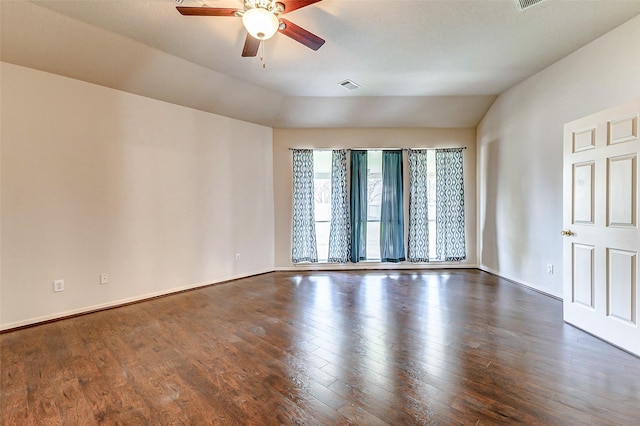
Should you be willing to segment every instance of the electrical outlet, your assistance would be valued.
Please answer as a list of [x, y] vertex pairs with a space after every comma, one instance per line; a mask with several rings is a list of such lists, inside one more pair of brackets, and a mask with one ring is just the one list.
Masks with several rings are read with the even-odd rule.
[[109, 278], [108, 274], [104, 273], [102, 274], [100, 274], [100, 284], [104, 285], [109, 283]]
[[54, 280], [53, 283], [53, 291], [56, 292], [60, 292], [64, 291], [64, 280]]
[[240, 253], [236, 253], [235, 256], [235, 258], [236, 262], [240, 261]]
[[547, 264], [547, 273], [549, 274], [553, 274], [554, 272], [554, 268], [553, 264]]

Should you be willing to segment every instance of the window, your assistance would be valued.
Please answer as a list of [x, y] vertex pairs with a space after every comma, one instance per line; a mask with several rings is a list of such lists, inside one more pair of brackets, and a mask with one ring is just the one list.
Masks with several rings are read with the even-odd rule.
[[437, 221], [436, 184], [436, 171], [435, 150], [427, 150], [427, 188], [428, 210], [428, 227], [429, 233], [432, 237], [429, 241], [429, 246], [430, 260], [437, 260], [436, 253], [436, 239]]
[[[314, 198], [316, 239], [318, 251], [318, 260], [326, 262], [328, 257], [329, 237], [331, 214], [331, 177], [332, 153], [328, 150], [314, 150]], [[380, 223], [382, 188], [382, 150], [372, 150], [367, 152], [368, 159], [367, 182], [367, 237], [366, 241], [367, 253], [367, 260], [380, 260]]]
[[329, 239], [331, 215], [331, 183], [332, 151], [326, 151], [314, 150], [314, 201], [316, 238], [318, 254], [318, 260], [326, 262], [328, 258]]
[[466, 259], [464, 221], [464, 193], [462, 148], [428, 150], [422, 149], [410, 150], [408, 155], [409, 169], [409, 219], [408, 260], [412, 262], [426, 262], [434, 260], [447, 261], [458, 261]]
[[367, 151], [368, 160], [367, 179], [367, 231], [366, 246], [367, 260], [380, 260], [380, 227], [381, 209], [382, 187], [382, 150]]
[[[464, 235], [464, 194], [462, 176], [462, 148], [449, 149], [426, 149], [409, 151], [411, 180], [418, 176], [417, 192], [408, 191], [404, 191], [405, 202], [420, 198], [420, 208], [414, 211], [420, 216], [418, 222], [414, 221], [414, 213], [409, 208], [409, 255], [406, 259], [415, 262], [438, 261], [458, 261], [466, 259]], [[313, 150], [313, 212], [307, 216], [311, 220], [307, 228], [312, 232], [301, 241], [311, 241], [313, 248], [317, 247], [317, 261], [327, 262], [329, 257], [329, 245], [332, 214], [332, 150]], [[362, 233], [360, 239], [366, 247], [366, 253], [356, 259], [372, 261], [381, 261], [381, 225], [383, 190], [383, 150], [378, 150], [359, 151], [359, 157], [366, 160], [366, 205], [360, 203], [360, 218], [365, 218], [362, 208], [366, 208], [366, 242]], [[334, 178], [341, 182], [346, 182], [345, 167], [346, 150], [341, 150], [342, 167], [336, 166], [341, 173]], [[344, 256], [348, 256], [349, 247], [354, 251], [353, 242], [345, 239], [342, 244]], [[337, 197], [348, 204], [346, 187], [342, 185], [341, 195]], [[347, 209], [338, 208], [341, 213], [339, 217], [348, 222]], [[332, 254], [332, 262], [344, 262], [343, 258]], [[394, 246], [402, 247], [401, 235]], [[412, 162], [412, 153], [421, 157]], [[411, 232], [412, 226], [419, 230], [418, 234]], [[364, 232], [364, 220], [360, 220], [361, 228]], [[361, 173], [360, 182], [364, 182], [365, 175]], [[407, 163], [406, 153], [402, 162]], [[362, 196], [365, 189], [360, 185]], [[343, 228], [348, 234], [348, 226]], [[299, 259], [312, 259], [307, 256]], [[365, 248], [360, 246], [360, 253]], [[417, 256], [411, 254], [413, 249]], [[402, 254], [400, 261], [405, 260]]]

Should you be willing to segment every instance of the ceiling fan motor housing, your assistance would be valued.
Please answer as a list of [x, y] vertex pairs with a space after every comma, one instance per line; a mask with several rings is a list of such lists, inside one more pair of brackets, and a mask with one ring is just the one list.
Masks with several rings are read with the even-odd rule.
[[272, 13], [276, 16], [284, 11], [284, 6], [282, 3], [271, 0], [245, 0], [244, 4], [244, 8], [245, 12], [251, 9], [264, 9]]

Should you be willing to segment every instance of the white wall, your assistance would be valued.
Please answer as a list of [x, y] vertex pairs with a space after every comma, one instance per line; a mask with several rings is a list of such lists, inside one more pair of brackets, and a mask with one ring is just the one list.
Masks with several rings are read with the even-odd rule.
[[[564, 123], [627, 101], [640, 95], [640, 16], [628, 22], [502, 94], [492, 106], [478, 127], [477, 136], [479, 183], [479, 255], [482, 268], [556, 296], [562, 296], [562, 243], [560, 232], [563, 228], [562, 217], [562, 143]], [[553, 276], [546, 273], [546, 264], [553, 264], [555, 268]]]
[[[475, 129], [415, 128], [372, 128], [344, 129], [274, 129], [273, 144], [275, 215], [275, 268], [284, 270], [293, 268], [304, 269], [341, 268], [350, 269], [377, 268], [402, 268], [458, 266], [472, 267], [477, 266], [476, 241], [476, 170]], [[292, 154], [290, 148], [446, 148], [449, 147], [468, 147], [464, 152], [465, 211], [467, 246], [467, 260], [462, 262], [446, 263], [435, 262], [429, 265], [362, 262], [356, 265], [319, 264], [293, 266], [291, 259], [292, 187]], [[408, 192], [408, 179], [405, 175], [405, 199]], [[408, 204], [405, 200], [405, 216], [408, 216]]]
[[[272, 270], [274, 238], [272, 144], [272, 129], [26, 68], [1, 62], [1, 233], [0, 330], [101, 306]], [[66, 290], [61, 293], [52, 293], [52, 280], [65, 279]], [[99, 273], [109, 273], [111, 283], [99, 285]], [[235, 262], [235, 253], [241, 253], [241, 262]]]
[[[0, 63], [0, 178], [0, 330], [116, 303], [278, 268], [290, 268], [291, 171], [289, 147], [469, 146], [465, 158], [467, 188], [474, 186], [475, 133], [473, 129], [275, 129], [255, 125], [5, 63]], [[554, 295], [561, 296], [562, 162], [562, 124], [640, 95], [640, 16], [632, 20], [501, 95], [480, 124], [477, 132], [478, 202], [478, 256], [475, 251], [475, 198], [468, 201], [469, 266], [477, 261], [486, 269]], [[65, 279], [66, 291], [53, 294], [52, 280]], [[98, 285], [99, 273], [110, 273], [111, 284]], [[555, 274], [547, 275], [546, 264], [555, 264]], [[241, 262], [235, 262], [235, 252], [241, 253]]]

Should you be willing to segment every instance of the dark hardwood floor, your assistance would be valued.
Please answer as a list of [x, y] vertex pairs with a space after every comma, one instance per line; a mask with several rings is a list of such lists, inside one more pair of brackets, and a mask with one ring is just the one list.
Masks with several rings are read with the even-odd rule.
[[1, 421], [3, 425], [176, 424], [201, 425], [210, 424], [423, 424], [464, 425], [519, 423], [530, 425], [636, 424], [640, 423], [640, 360], [562, 322], [562, 302], [476, 270], [439, 271], [309, 272], [276, 272], [38, 326], [1, 334]]

